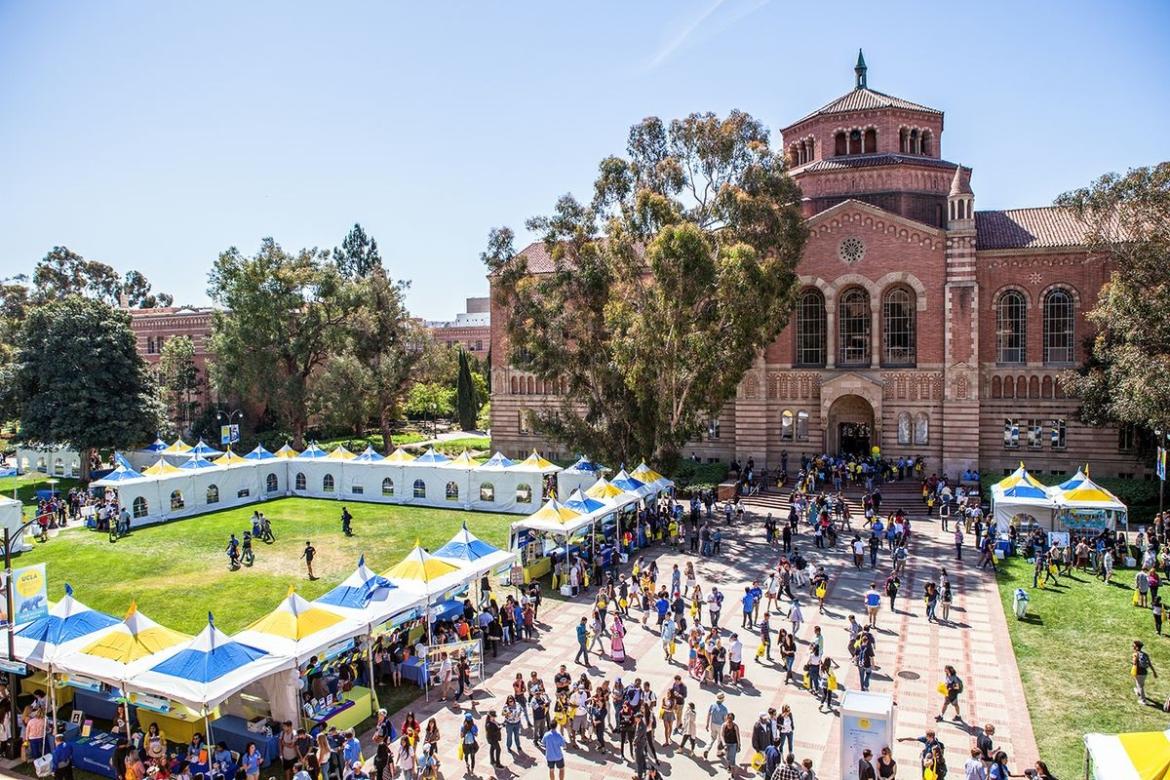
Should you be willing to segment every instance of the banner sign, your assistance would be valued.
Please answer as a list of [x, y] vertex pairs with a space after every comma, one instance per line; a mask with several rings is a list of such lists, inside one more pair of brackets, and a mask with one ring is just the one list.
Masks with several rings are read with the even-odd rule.
[[232, 424], [230, 425], [222, 425], [220, 428], [221, 433], [220, 440], [221, 445], [228, 445], [233, 444], [239, 441], [239, 424]]
[[1165, 481], [1167, 477], [1167, 449], [1160, 446], [1157, 448], [1156, 467], [1156, 473], [1159, 479]]
[[[12, 604], [14, 612], [14, 625], [24, 624], [48, 615], [47, 583], [45, 563], [12, 570], [13, 591], [12, 596]], [[2, 590], [7, 583], [1, 583], [0, 591], [0, 628], [8, 627], [7, 603], [7, 594]]]

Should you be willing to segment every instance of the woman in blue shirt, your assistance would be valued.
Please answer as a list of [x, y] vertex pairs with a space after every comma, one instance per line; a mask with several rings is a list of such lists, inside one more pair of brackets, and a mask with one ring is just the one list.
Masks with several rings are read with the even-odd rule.
[[245, 753], [241, 758], [241, 764], [246, 776], [247, 780], [258, 780], [260, 773], [262, 759], [254, 742], [248, 742]]

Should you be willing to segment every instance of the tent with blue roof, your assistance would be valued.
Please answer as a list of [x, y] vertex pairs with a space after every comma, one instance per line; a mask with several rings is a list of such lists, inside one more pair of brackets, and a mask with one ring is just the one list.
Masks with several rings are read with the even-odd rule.
[[91, 487], [102, 487], [112, 483], [116, 483], [139, 479], [143, 479], [143, 475], [139, 472], [123, 464], [119, 464], [115, 469], [101, 479], [91, 483]]
[[293, 658], [274, 655], [255, 647], [235, 641], [215, 627], [213, 616], [208, 614], [208, 625], [179, 651], [147, 670], [133, 676], [127, 683], [128, 690], [158, 695], [177, 701], [197, 711], [208, 712], [230, 697], [253, 683], [294, 666]]
[[653, 494], [656, 490], [644, 482], [631, 476], [623, 467], [614, 477], [611, 481], [612, 484], [627, 492], [641, 497], [645, 497]]
[[297, 459], [308, 460], [322, 459], [328, 457], [328, 453], [327, 453], [315, 443], [311, 443], [306, 449], [296, 456]]
[[157, 453], [167, 449], [167, 443], [160, 438], [156, 438], [156, 440], [152, 443], [143, 448], [145, 451]]
[[1115, 531], [1119, 523], [1128, 526], [1127, 506], [1115, 495], [1092, 480], [1088, 475], [1088, 466], [1083, 470], [1078, 469], [1073, 478], [1051, 489], [1052, 496], [1058, 507], [1056, 517], [1061, 527], [1068, 530], [1095, 531], [1105, 528]]
[[191, 449], [190, 454], [199, 456], [205, 458], [209, 458], [221, 455], [224, 453], [209, 445], [201, 438], [200, 438], [195, 446]]
[[558, 496], [568, 496], [578, 489], [584, 491], [595, 483], [599, 477], [610, 472], [609, 468], [582, 455], [575, 463], [557, 474]]
[[609, 509], [609, 505], [586, 495], [581, 489], [577, 489], [564, 501], [564, 505], [582, 514], [588, 514]]
[[16, 630], [14, 639], [15, 643], [16, 658], [32, 666], [49, 670], [54, 658], [78, 648], [91, 636], [118, 623], [115, 617], [94, 610], [74, 598], [72, 586], [65, 584], [65, 596], [50, 608], [48, 615], [23, 625]]
[[356, 570], [336, 587], [312, 603], [319, 604], [346, 615], [359, 618], [373, 628], [400, 614], [422, 606], [423, 600], [417, 593], [404, 591], [386, 577], [377, 574], [367, 566], [363, 555], [359, 560]]
[[472, 534], [465, 523], [452, 539], [433, 553], [434, 557], [445, 560], [469, 570], [479, 573], [495, 571], [505, 566], [509, 566], [516, 560], [516, 553], [497, 548]]
[[199, 455], [193, 455], [178, 466], [180, 469], [195, 470], [209, 468], [216, 468], [216, 464]]
[[355, 462], [370, 463], [383, 461], [386, 458], [368, 445], [366, 449], [356, 456]]
[[1050, 489], [1028, 473], [1022, 462], [1018, 469], [993, 486], [991, 491], [992, 503], [992, 517], [1001, 532], [1005, 532], [1013, 524], [1024, 524], [1035, 522], [1050, 526], [1057, 506]]
[[263, 460], [276, 459], [276, 456], [261, 445], [258, 444], [255, 449], [242, 457], [248, 460]]

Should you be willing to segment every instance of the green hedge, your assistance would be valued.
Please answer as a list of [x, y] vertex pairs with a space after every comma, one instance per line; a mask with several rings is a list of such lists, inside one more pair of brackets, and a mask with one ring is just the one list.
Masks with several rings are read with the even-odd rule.
[[708, 463], [698, 463], [688, 460], [682, 460], [672, 472], [665, 475], [674, 481], [680, 494], [688, 494], [705, 490], [713, 490], [718, 484], [726, 479], [728, 472], [728, 466], [726, 462]]

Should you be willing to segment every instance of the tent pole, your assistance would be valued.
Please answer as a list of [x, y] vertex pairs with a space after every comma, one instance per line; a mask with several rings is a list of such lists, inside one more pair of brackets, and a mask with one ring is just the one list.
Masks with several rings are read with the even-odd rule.
[[373, 632], [372, 625], [369, 629], [366, 640], [366, 649], [370, 687], [375, 709], [379, 709], [379, 703], [373, 659]]
[[132, 734], [130, 708], [131, 706], [127, 689], [124, 683], [121, 686], [124, 703], [125, 701], [125, 712], [126, 718], [125, 729], [128, 743], [132, 745]]

